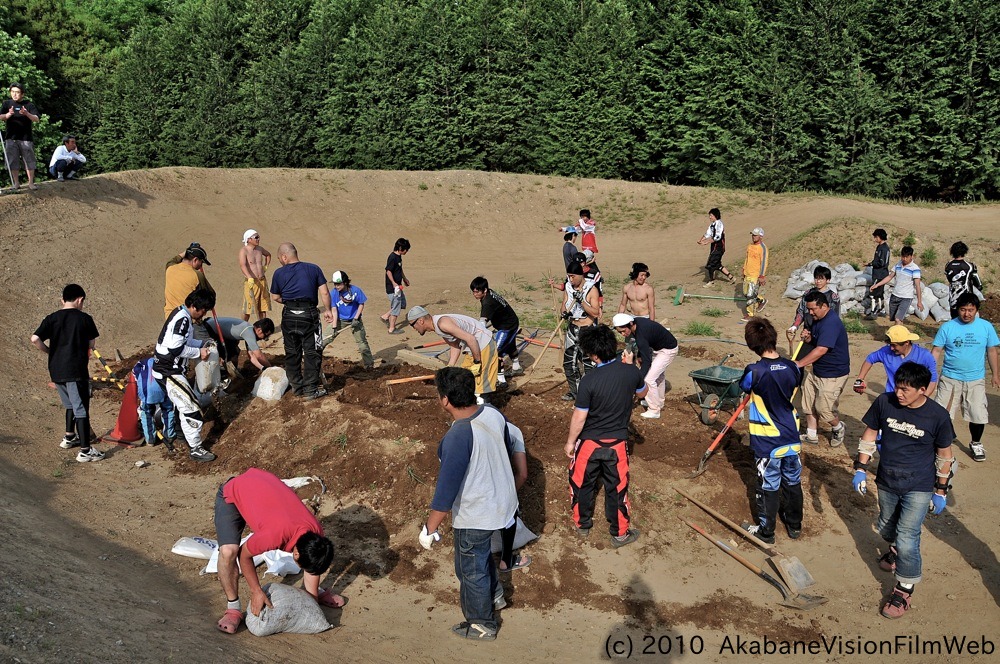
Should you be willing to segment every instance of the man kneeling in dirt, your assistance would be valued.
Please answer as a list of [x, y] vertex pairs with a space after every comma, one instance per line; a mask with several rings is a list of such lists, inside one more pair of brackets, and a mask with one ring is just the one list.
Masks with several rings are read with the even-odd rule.
[[[227, 598], [227, 609], [217, 624], [219, 631], [235, 633], [243, 619], [238, 590], [240, 570], [244, 570], [244, 577], [251, 593], [249, 611], [257, 617], [265, 605], [271, 607], [271, 603], [261, 586], [253, 561], [253, 557], [274, 549], [289, 552], [304, 572], [303, 588], [323, 606], [341, 608], [346, 603], [343, 597], [319, 587], [320, 577], [329, 567], [334, 557], [334, 545], [324, 534], [322, 525], [294, 492], [275, 475], [257, 468], [251, 468], [242, 474], [230, 479], [219, 488], [216, 498], [214, 519], [219, 547], [218, 576]], [[244, 545], [240, 545], [242, 533], [248, 525], [253, 534]]]

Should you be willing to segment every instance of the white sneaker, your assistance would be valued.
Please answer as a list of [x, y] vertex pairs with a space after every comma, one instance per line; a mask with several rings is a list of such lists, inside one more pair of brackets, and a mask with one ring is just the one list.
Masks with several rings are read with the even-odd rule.
[[485, 400], [480, 395], [476, 395], [476, 401], [477, 405], [483, 405], [485, 404]]
[[986, 456], [984, 447], [982, 443], [976, 443], [974, 442], [970, 445], [974, 460], [978, 462], [986, 461]]
[[800, 436], [800, 442], [816, 445], [820, 442], [818, 436], [812, 437], [805, 433], [801, 433]]
[[81, 463], [97, 461], [103, 460], [105, 457], [104, 453], [100, 452], [95, 447], [91, 447], [86, 450], [81, 450], [77, 455], [76, 460]]
[[65, 174], [59, 173], [57, 176], [57, 181], [62, 182], [65, 180], [64, 175]]
[[639, 416], [646, 419], [660, 419], [660, 412], [656, 411], [647, 410]]
[[80, 443], [79, 436], [75, 433], [70, 436], [64, 435], [60, 444], [61, 449], [71, 449], [75, 447], [79, 447]]

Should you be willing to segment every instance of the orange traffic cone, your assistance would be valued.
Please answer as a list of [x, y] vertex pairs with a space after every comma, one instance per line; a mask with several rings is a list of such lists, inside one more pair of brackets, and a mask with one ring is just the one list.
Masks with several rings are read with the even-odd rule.
[[133, 443], [143, 441], [144, 437], [140, 427], [138, 412], [138, 390], [134, 374], [130, 372], [119, 414], [114, 429], [108, 434], [102, 437], [102, 441], [113, 442], [128, 447], [134, 447]]

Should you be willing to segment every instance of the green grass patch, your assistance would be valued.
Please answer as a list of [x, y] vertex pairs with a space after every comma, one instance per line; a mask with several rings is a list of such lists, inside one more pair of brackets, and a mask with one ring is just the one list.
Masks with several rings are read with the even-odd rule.
[[541, 311], [537, 310], [524, 313], [520, 317], [522, 328], [540, 328], [544, 330], [553, 330], [557, 323], [558, 319], [555, 313], [551, 310]]
[[927, 267], [936, 265], [939, 258], [936, 248], [934, 246], [930, 246], [921, 253], [920, 258], [920, 263], [921, 267]]
[[720, 318], [725, 316], [729, 313], [722, 309], [714, 307], [709, 307], [711, 308], [706, 308], [701, 311], [701, 315], [706, 316], [712, 318]]
[[698, 336], [715, 337], [719, 334], [713, 324], [700, 321], [691, 321], [682, 331], [682, 333], [689, 336]]
[[913, 232], [909, 232], [903, 239], [902, 242], [904, 246], [912, 246], [916, 243], [917, 239]]
[[869, 333], [871, 328], [863, 321], [860, 313], [856, 311], [852, 311], [845, 314], [842, 318], [845, 329], [848, 333], [860, 334]]

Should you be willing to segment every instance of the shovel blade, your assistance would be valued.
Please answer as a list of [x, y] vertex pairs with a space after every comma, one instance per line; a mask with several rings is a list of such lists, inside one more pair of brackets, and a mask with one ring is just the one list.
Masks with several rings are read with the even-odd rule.
[[816, 581], [798, 558], [794, 556], [790, 557], [777, 555], [769, 557], [768, 561], [779, 575], [783, 581], [793, 593], [798, 593], [805, 589], [815, 585]]
[[783, 599], [780, 603], [783, 606], [803, 610], [809, 610], [822, 605], [828, 602], [827, 598], [820, 596], [816, 596], [805, 594], [795, 594]]

